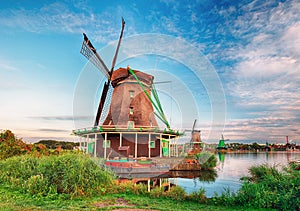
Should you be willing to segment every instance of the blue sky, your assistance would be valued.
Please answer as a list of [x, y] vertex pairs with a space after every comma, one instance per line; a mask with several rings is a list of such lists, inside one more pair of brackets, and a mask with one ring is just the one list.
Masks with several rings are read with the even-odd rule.
[[[198, 119], [198, 126], [202, 131], [203, 138], [208, 141], [216, 141], [222, 131], [227, 138], [234, 140], [284, 142], [286, 134], [295, 142], [300, 143], [300, 58], [300, 2], [295, 0], [283, 1], [270, 0], [266, 1], [253, 0], [231, 1], [174, 1], [170, 0], [152, 1], [85, 1], [1, 1], [0, 6], [0, 30], [1, 34], [0, 45], [0, 129], [11, 129], [19, 136], [28, 141], [50, 138], [62, 140], [73, 140], [69, 132], [77, 126], [73, 119], [74, 98], [83, 74], [87, 74], [90, 68], [85, 58], [79, 53], [83, 37], [82, 32], [86, 33], [109, 66], [113, 51], [105, 47], [114, 46], [120, 32], [121, 16], [126, 20], [123, 48], [129, 51], [143, 44], [130, 45], [130, 37], [138, 36], [138, 42], [143, 34], [167, 35], [173, 40], [179, 40], [177, 45], [170, 45], [166, 42], [159, 45], [155, 52], [160, 52], [158, 47], [173, 52], [182, 48], [178, 45], [185, 43], [204, 60], [208, 61], [217, 77], [216, 83], [224, 94], [225, 102], [223, 120], [213, 123], [212, 112], [219, 113], [212, 105], [213, 98], [204, 81], [196, 80], [190, 67], [183, 59], [191, 57], [190, 63], [197, 63], [192, 52], [187, 51], [174, 55], [140, 55], [124, 57], [124, 61], [118, 61], [117, 67], [129, 64], [134, 68], [154, 74], [157, 81], [168, 79], [172, 79], [171, 85], [157, 85], [166, 111], [173, 127], [180, 129], [191, 127], [194, 119]], [[99, 96], [99, 89], [88, 96], [93, 105], [90, 112], [94, 113]], [[104, 78], [98, 70], [91, 70], [97, 80], [98, 88]], [[196, 112], [185, 113], [187, 105], [195, 108]], [[182, 103], [189, 94], [194, 102]], [[222, 130], [210, 130], [215, 123]], [[180, 90], [187, 90], [186, 94], [180, 94]]]

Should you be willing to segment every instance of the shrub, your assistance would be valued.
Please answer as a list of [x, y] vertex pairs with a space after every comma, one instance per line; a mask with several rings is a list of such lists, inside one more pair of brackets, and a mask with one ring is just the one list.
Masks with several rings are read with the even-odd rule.
[[245, 180], [241, 188], [238, 192], [233, 198], [233, 204], [243, 206], [251, 207], [272, 208], [283, 210], [300, 210], [300, 171], [295, 170], [290, 167], [286, 167], [283, 171], [279, 171], [275, 166], [260, 165], [249, 168], [250, 176], [245, 178]]
[[200, 164], [201, 166], [201, 170], [212, 170], [215, 166], [216, 168], [217, 160], [217, 159], [215, 155], [208, 152], [202, 152], [197, 154], [196, 153], [196, 158]]
[[163, 188], [159, 187], [155, 187], [149, 192], [149, 196], [153, 198], [158, 198], [165, 195], [164, 190]]
[[67, 153], [57, 156], [44, 156], [39, 158], [29, 155], [14, 157], [8, 159], [0, 162], [1, 171], [0, 172], [0, 177], [1, 181], [15, 187], [17, 187], [24, 191], [34, 195], [37, 194], [47, 195], [48, 193], [63, 194], [70, 194], [71, 196], [88, 195], [105, 191], [106, 187], [112, 184], [113, 177], [111, 173], [102, 169], [97, 165], [86, 155], [75, 153]]
[[198, 191], [194, 191], [189, 194], [187, 198], [190, 200], [192, 200], [198, 202], [207, 202], [207, 197], [206, 199], [205, 192], [206, 192], [204, 188], [200, 188]]
[[185, 200], [187, 196], [184, 189], [182, 187], [178, 186], [175, 186], [171, 187], [169, 191], [166, 192], [166, 196], [173, 199], [180, 201]]

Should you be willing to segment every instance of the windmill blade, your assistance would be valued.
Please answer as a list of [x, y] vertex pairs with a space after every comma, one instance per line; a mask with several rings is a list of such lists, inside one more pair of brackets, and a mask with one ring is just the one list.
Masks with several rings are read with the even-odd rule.
[[125, 25], [125, 22], [122, 16], [122, 27], [118, 43], [115, 54], [113, 59], [111, 68], [110, 73], [110, 75], [111, 77], [114, 70], [114, 67], [116, 62], [119, 50], [120, 45], [122, 38]]
[[93, 64], [100, 70], [105, 74], [108, 79], [109, 80], [110, 80], [110, 76], [109, 71], [103, 60], [101, 58], [92, 44], [88, 38], [85, 33], [83, 33], [84, 37], [84, 38], [80, 52], [83, 55]]
[[172, 83], [172, 81], [161, 81], [157, 82], [153, 82], [153, 84], [159, 84]]
[[110, 85], [110, 81], [106, 82], [105, 82], [102, 93], [99, 104], [97, 112], [95, 121], [94, 125], [95, 127], [98, 126], [99, 122], [102, 112], [107, 95]]
[[98, 123], [98, 125], [103, 123], [107, 117], [107, 116], [109, 112], [111, 102], [112, 98], [113, 91], [114, 89], [111, 83], [110, 83], [107, 94], [102, 110], [100, 117], [100, 119]]
[[96, 117], [95, 121], [94, 126], [98, 126], [99, 125], [99, 121], [101, 117], [104, 106], [107, 99], [107, 94], [109, 90], [111, 82], [111, 77], [113, 73], [115, 64], [117, 59], [119, 49], [122, 38], [125, 25], [125, 22], [123, 18], [122, 19], [122, 28], [118, 43], [114, 57], [112, 62], [112, 66], [110, 71], [109, 71], [100, 57], [97, 53], [96, 50], [88, 39], [84, 33], [84, 40], [85, 46], [88, 46], [88, 49], [93, 52], [102, 66], [104, 67], [105, 73], [107, 76], [108, 80], [104, 85], [98, 108]]
[[197, 119], [195, 119], [193, 125], [192, 129], [192, 133], [194, 133], [195, 129], [195, 124], [196, 126]]

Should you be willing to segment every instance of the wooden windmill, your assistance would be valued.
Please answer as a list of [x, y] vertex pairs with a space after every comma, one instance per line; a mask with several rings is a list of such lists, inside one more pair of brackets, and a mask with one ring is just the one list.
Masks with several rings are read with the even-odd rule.
[[[169, 140], [177, 136], [170, 128], [170, 126], [165, 116], [153, 83], [154, 77], [138, 70], [134, 70], [129, 67], [114, 69], [117, 59], [125, 25], [124, 19], [122, 17], [122, 27], [115, 54], [113, 58], [110, 70], [107, 67], [85, 33], [84, 38], [80, 52], [93, 64], [104, 73], [107, 79], [103, 87], [102, 93], [97, 111], [93, 128], [90, 133], [86, 128], [83, 132], [79, 130], [75, 134], [88, 139], [92, 133], [95, 140], [95, 154], [100, 154], [107, 158], [106, 146], [109, 146], [109, 150], [114, 152], [113, 156], [118, 156], [118, 153], [124, 156], [134, 155], [134, 157], [143, 156], [157, 156], [162, 154], [162, 149], [170, 145], [165, 144], [162, 147], [162, 143], [169, 143]], [[167, 127], [164, 131], [160, 131], [155, 117], [161, 120]], [[105, 143], [110, 140], [109, 144]], [[104, 148], [104, 152], [100, 151]], [[100, 139], [98, 134], [101, 135]]]
[[[104, 73], [107, 78], [107, 82], [105, 82], [99, 104], [94, 124], [95, 127], [99, 125], [99, 121], [104, 114], [105, 105], [109, 103], [109, 111], [106, 118], [103, 122], [103, 126], [134, 127], [159, 127], [154, 116], [155, 115], [165, 123], [168, 128], [170, 127], [160, 104], [157, 93], [153, 84], [154, 77], [150, 75], [137, 70], [132, 70], [129, 66], [126, 68], [121, 68], [114, 70], [122, 38], [125, 25], [124, 19], [122, 17], [122, 27], [118, 43], [115, 54], [113, 58], [110, 70], [107, 67], [88, 38], [85, 33], [83, 33], [84, 37], [82, 48], [80, 52], [96, 66], [100, 70]], [[108, 102], [108, 93], [112, 93], [111, 102]], [[152, 100], [151, 93], [153, 94], [155, 100]], [[155, 107], [156, 112], [153, 111]]]
[[196, 130], [195, 128], [197, 120], [195, 119], [192, 129], [191, 134], [192, 135], [190, 143], [191, 143], [191, 150], [190, 154], [197, 154], [201, 152], [202, 150], [202, 148], [201, 143], [202, 145], [201, 138], [201, 130]]

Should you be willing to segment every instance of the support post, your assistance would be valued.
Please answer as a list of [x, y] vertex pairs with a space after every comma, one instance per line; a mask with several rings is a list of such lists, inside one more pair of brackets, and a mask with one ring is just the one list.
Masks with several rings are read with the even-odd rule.
[[105, 132], [104, 146], [104, 158], [106, 161], [106, 155], [107, 151], [106, 153], [107, 149], [107, 132]]
[[95, 132], [95, 138], [94, 151], [94, 157], [97, 157], [97, 135]]
[[151, 148], [150, 144], [151, 140], [151, 135], [149, 132], [148, 146], [148, 157], [151, 158]]
[[179, 155], [178, 150], [177, 137], [175, 137], [175, 157], [178, 157], [178, 153]]
[[150, 179], [148, 179], [147, 184], [147, 188], [149, 189], [147, 189], [149, 193], [150, 191]]
[[119, 145], [121, 148], [122, 144], [122, 133], [120, 133], [120, 140], [119, 138], [120, 143]]
[[135, 158], [137, 158], [137, 133], [135, 133]]
[[168, 157], [170, 158], [171, 151], [170, 144], [170, 136], [169, 134], [168, 145]]
[[160, 159], [162, 156], [162, 134], [160, 134]]
[[89, 153], [88, 150], [89, 136], [88, 134], [87, 136], [86, 142], [86, 146], [85, 150], [86, 148], [86, 153]]
[[79, 140], [79, 148], [81, 151], [82, 147], [82, 137], [80, 135]]

